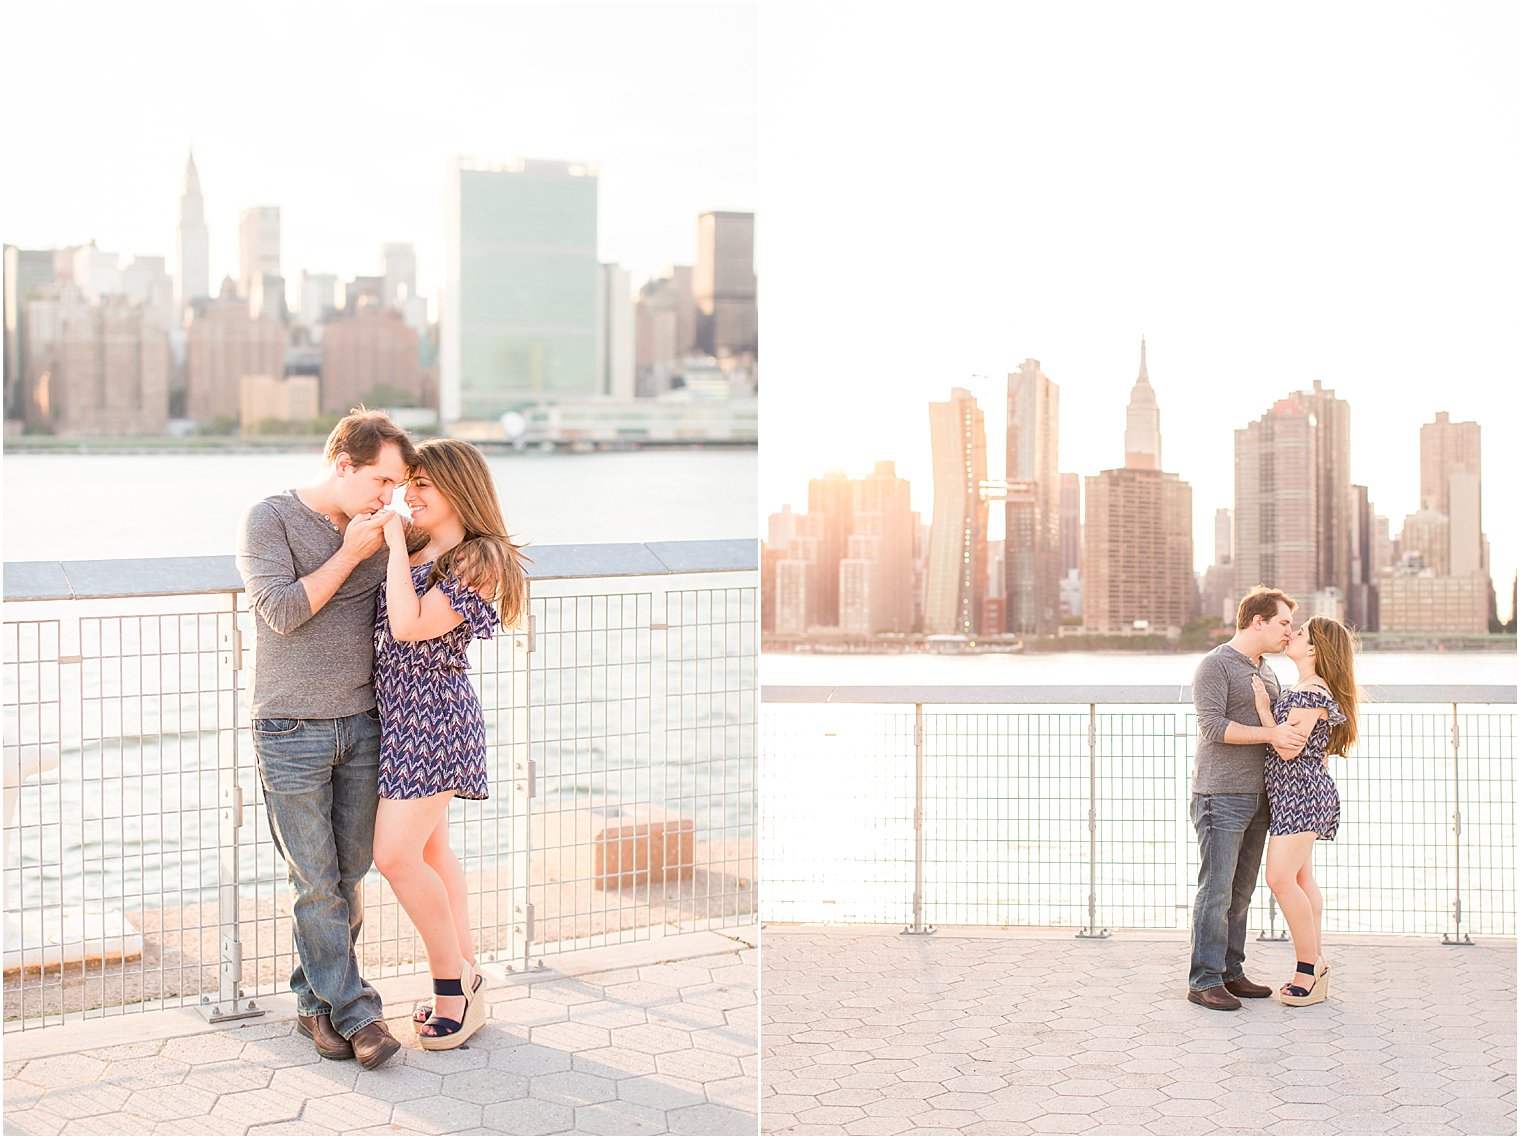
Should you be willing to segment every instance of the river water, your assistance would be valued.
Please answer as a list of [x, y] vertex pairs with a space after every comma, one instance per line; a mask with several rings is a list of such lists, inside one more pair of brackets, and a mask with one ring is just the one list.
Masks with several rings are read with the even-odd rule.
[[[53, 741], [60, 766], [22, 790], [15, 825], [7, 819], [7, 908], [19, 904], [179, 905], [214, 897], [221, 787], [229, 777], [225, 675], [219, 680], [219, 635], [229, 618], [196, 611], [217, 601], [144, 601], [12, 606], [6, 616], [5, 742]], [[529, 696], [540, 808], [599, 799], [659, 804], [696, 821], [700, 841], [748, 840], [754, 825], [754, 645], [755, 589], [739, 587], [704, 594], [705, 580], [678, 578], [611, 583], [548, 583], [534, 594], [552, 620], [541, 620]], [[313, 479], [321, 459], [304, 454], [28, 454], [3, 457], [5, 561], [162, 557], [231, 553], [242, 509], [261, 497]], [[617, 453], [491, 455], [488, 459], [513, 537], [536, 545], [744, 538], [756, 534], [755, 451], [672, 450]], [[510, 637], [474, 649], [474, 679], [483, 696], [495, 761], [503, 763], [512, 729]], [[456, 807], [475, 822], [461, 831], [463, 856], [489, 861], [504, 853], [510, 797], [500, 792], [484, 804]], [[267, 842], [244, 850], [243, 880], [259, 891], [284, 890]], [[251, 808], [259, 810], [247, 729], [239, 731], [237, 773]], [[61, 653], [85, 656], [78, 671], [47, 664]], [[247, 724], [245, 671], [238, 721]], [[729, 635], [729, 645], [714, 653], [712, 635]], [[498, 771], [497, 793], [511, 785]]]
[[[205, 555], [232, 552], [241, 511], [256, 499], [312, 480], [319, 472], [319, 453], [269, 454], [9, 454], [4, 457], [4, 557], [6, 561]], [[517, 540], [540, 544], [630, 542], [753, 537], [757, 532], [756, 451], [651, 451], [616, 453], [490, 455], [488, 459], [509, 528]]]

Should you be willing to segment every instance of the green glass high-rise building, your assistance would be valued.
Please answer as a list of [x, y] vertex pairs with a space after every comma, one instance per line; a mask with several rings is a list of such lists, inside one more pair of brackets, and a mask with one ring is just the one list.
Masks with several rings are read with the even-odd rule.
[[440, 400], [443, 421], [495, 419], [507, 411], [558, 398], [581, 397], [601, 391], [598, 364], [597, 174], [588, 164], [535, 160], [491, 163], [456, 158], [449, 166], [446, 281], [442, 303]]

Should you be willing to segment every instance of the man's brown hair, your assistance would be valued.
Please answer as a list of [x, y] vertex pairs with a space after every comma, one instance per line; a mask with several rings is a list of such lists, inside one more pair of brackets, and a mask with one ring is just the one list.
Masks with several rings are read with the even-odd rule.
[[347, 453], [356, 467], [363, 467], [375, 463], [382, 448], [388, 443], [398, 446], [405, 468], [410, 472], [417, 464], [417, 452], [407, 433], [382, 412], [368, 409], [361, 404], [338, 422], [327, 439], [324, 454], [324, 462], [332, 464], [339, 453]]
[[1237, 629], [1247, 629], [1256, 616], [1260, 616], [1266, 621], [1270, 622], [1276, 617], [1278, 602], [1285, 604], [1291, 613], [1297, 606], [1296, 601], [1282, 591], [1259, 584], [1247, 593], [1240, 601], [1237, 612]]

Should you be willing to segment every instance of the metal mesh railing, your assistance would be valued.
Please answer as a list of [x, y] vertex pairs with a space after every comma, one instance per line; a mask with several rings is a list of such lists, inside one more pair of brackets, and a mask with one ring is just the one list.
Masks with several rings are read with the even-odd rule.
[[[732, 923], [737, 916], [756, 912], [756, 831], [757, 791], [749, 762], [757, 753], [758, 592], [750, 585], [735, 584], [720, 588], [671, 590], [666, 593], [665, 624], [663, 742], [666, 814], [682, 820], [682, 844], [678, 853], [667, 841], [666, 858], [677, 852], [679, 873], [666, 875], [665, 918], [675, 929], [690, 930]], [[690, 818], [696, 827], [689, 856], [684, 847], [684, 822]]]
[[[956, 702], [943, 690], [884, 689], [767, 689], [763, 708], [765, 921], [903, 922], [910, 930], [950, 924], [1079, 927], [1090, 937], [1110, 928], [1187, 928], [1196, 887], [1197, 845], [1187, 813], [1195, 720], [1174, 687], [1138, 700], [1134, 690], [1039, 689], [1012, 700], [1010, 690], [964, 691]], [[1382, 702], [1363, 706], [1360, 743], [1349, 760], [1332, 760], [1343, 804], [1339, 839], [1316, 846], [1315, 869], [1326, 896], [1326, 931], [1431, 934], [1451, 940], [1515, 933], [1513, 689], [1451, 702], [1437, 689], [1386, 690]], [[1284, 929], [1264, 886], [1252, 905], [1251, 926], [1270, 938]], [[854, 811], [838, 801], [847, 788], [856, 802]]]
[[[258, 997], [283, 990], [295, 962], [285, 867], [271, 838], [249, 734], [247, 691], [256, 648], [239, 592], [196, 595], [10, 602], [4, 627], [6, 1031], [39, 1026], [80, 1011], [95, 1015], [194, 1004], [213, 1020], [258, 1013]], [[754, 915], [756, 595], [753, 571], [650, 575], [647, 555], [637, 562], [639, 588], [602, 592], [589, 575], [534, 582], [533, 631], [506, 632], [471, 647], [471, 676], [486, 712], [491, 799], [450, 806], [451, 838], [466, 872], [478, 953], [515, 968], [562, 949], [740, 924]], [[423, 946], [381, 876], [372, 870], [364, 882], [365, 926], [358, 950], [367, 977], [413, 972], [426, 960]], [[601, 560], [615, 573], [621, 548]]]
[[915, 718], [912, 710], [847, 707], [794, 706], [781, 716], [773, 706], [762, 705], [762, 766], [761, 781], [762, 861], [766, 882], [761, 913], [771, 921], [825, 921], [904, 924], [911, 921], [915, 878], [914, 759]]
[[237, 733], [238, 682], [228, 654], [236, 619], [228, 597], [153, 601], [125, 613], [121, 604], [100, 603], [75, 617], [6, 622], [5, 731], [6, 832], [5, 893], [5, 1016], [44, 1024], [70, 1007], [176, 1006], [184, 995], [217, 991], [220, 980], [221, 833], [229, 800], [223, 795]]

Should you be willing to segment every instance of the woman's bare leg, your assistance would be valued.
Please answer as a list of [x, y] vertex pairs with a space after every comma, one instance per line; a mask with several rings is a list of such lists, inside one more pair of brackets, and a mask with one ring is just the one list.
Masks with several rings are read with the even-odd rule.
[[1266, 878], [1291, 933], [1298, 961], [1315, 963], [1319, 955], [1319, 936], [1314, 907], [1307, 892], [1299, 885], [1298, 876], [1310, 859], [1317, 834], [1312, 831], [1289, 835], [1275, 835], [1270, 838], [1266, 856]]
[[[446, 823], [448, 805], [455, 792], [450, 791], [418, 800], [379, 799], [374, 844], [374, 864], [386, 878], [423, 941], [428, 957], [430, 973], [436, 978], [459, 978], [462, 955], [447, 886], [436, 870], [423, 859], [423, 847], [441, 819]], [[436, 1016], [458, 1021], [464, 1012], [464, 996], [436, 996], [433, 1002]]]
[[473, 965], [477, 964], [468, 909], [468, 887], [463, 869], [451, 847], [449, 839], [449, 819], [446, 811], [423, 845], [423, 859], [438, 875], [446, 889], [462, 957]]
[[1312, 863], [1313, 847], [1311, 846], [1310, 853], [1296, 879], [1297, 883], [1308, 899], [1311, 907], [1315, 932], [1315, 943], [1319, 948], [1320, 957], [1323, 958], [1323, 897], [1314, 875]]

